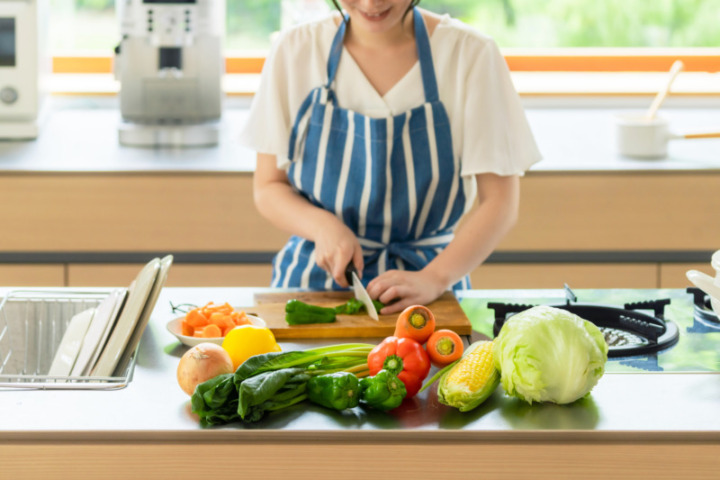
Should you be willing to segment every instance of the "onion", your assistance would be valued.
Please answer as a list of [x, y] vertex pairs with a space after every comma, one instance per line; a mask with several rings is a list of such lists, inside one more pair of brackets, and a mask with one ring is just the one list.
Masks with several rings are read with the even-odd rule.
[[219, 375], [233, 372], [233, 363], [229, 355], [221, 346], [211, 343], [201, 343], [189, 349], [182, 357], [179, 363], [177, 371], [177, 377], [178, 383], [182, 390], [189, 395], [192, 395], [197, 385], [206, 381]]

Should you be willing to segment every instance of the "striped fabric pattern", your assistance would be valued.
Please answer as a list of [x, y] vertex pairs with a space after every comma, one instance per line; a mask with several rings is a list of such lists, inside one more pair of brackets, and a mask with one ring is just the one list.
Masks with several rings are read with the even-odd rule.
[[[331, 88], [340, 54], [345, 25], [341, 23], [328, 63], [329, 80], [327, 85], [316, 88], [308, 96], [297, 115], [290, 141], [288, 178], [292, 186], [313, 204], [332, 212], [357, 234], [365, 257], [364, 279], [368, 280], [390, 269], [419, 270], [432, 261], [452, 239], [454, 230], [467, 205], [458, 158], [454, 157], [448, 115], [438, 98], [428, 36], [421, 15], [415, 10], [415, 30], [427, 103], [401, 114], [384, 118], [373, 118], [339, 107]], [[340, 288], [327, 273], [315, 264], [313, 242], [293, 236], [275, 258], [272, 286], [314, 289], [336, 289]], [[470, 288], [467, 276], [453, 288]]]

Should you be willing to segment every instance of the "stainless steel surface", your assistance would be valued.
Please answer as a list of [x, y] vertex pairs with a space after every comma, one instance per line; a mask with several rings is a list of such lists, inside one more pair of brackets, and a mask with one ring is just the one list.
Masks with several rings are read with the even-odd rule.
[[[531, 438], [551, 433], [559, 437], [618, 438], [628, 435], [656, 440], [687, 437], [720, 438], [720, 370], [701, 373], [606, 373], [588, 398], [569, 406], [529, 405], [506, 396], [499, 388], [487, 402], [474, 411], [465, 414], [438, 404], [433, 387], [395, 411], [386, 414], [358, 408], [342, 414], [303, 404], [269, 416], [259, 424], [247, 426], [237, 424], [215, 429], [201, 429], [190, 411], [189, 398], [178, 387], [175, 374], [179, 358], [188, 349], [165, 329], [165, 324], [176, 315], [171, 311], [170, 302], [202, 305], [209, 301], [241, 305], [251, 301], [255, 292], [268, 289], [234, 288], [165, 288], [158, 301], [149, 326], [139, 347], [133, 380], [126, 388], [113, 391], [0, 391], [0, 410], [13, 414], [0, 416], [0, 435], [4, 438], [45, 439], [50, 437], [99, 439], [104, 438], [187, 440], [219, 438], [255, 441], [262, 438], [311, 438], [315, 441], [348, 438], [358, 441], [386, 438], [403, 438], [409, 441], [449, 438], [471, 438], [493, 440], [500, 438]], [[487, 291], [470, 291], [471, 299], [508, 298], [562, 298], [562, 291]], [[281, 343], [284, 350], [307, 347], [312, 344]], [[323, 343], [349, 342], [354, 339], [330, 340]]]
[[[118, 146], [117, 129], [120, 120], [118, 98], [82, 97], [65, 98], [54, 97], [42, 134], [35, 142], [0, 142], [0, 172], [44, 173], [51, 172], [216, 172], [251, 173], [255, 168], [255, 153], [239, 144], [236, 137], [247, 119], [250, 97], [227, 97], [220, 127], [220, 137], [217, 147], [197, 149], [147, 149]], [[656, 161], [632, 160], [621, 157], [614, 152], [614, 115], [622, 110], [603, 108], [527, 108], [526, 113], [544, 158], [530, 170], [529, 175], [545, 172], [690, 172], [697, 171], [720, 172], [720, 138], [670, 144], [668, 158]], [[706, 108], [672, 108], [665, 112], [677, 129], [686, 130], [705, 128], [720, 124], [718, 109]]]
[[57, 376], [48, 374], [64, 334], [73, 316], [98, 305], [114, 291], [97, 289], [91, 291], [62, 289], [63, 290], [38, 289], [36, 290], [15, 290], [6, 293], [0, 304], [0, 388], [49, 389], [110, 389], [123, 388], [130, 382], [134, 364], [134, 356], [121, 376], [94, 376], [82, 375]]

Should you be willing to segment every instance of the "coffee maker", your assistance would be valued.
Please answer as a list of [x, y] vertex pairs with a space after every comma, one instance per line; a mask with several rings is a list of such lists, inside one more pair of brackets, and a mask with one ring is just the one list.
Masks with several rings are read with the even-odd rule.
[[48, 6], [46, 0], [0, 0], [0, 139], [9, 140], [23, 140], [36, 138], [46, 111], [49, 75], [51, 71], [51, 59], [47, 51], [47, 34]]
[[114, 74], [120, 85], [120, 110], [122, 119], [119, 129], [119, 140], [122, 145], [145, 147], [173, 147], [212, 146], [218, 143], [222, 104], [222, 77], [224, 70], [223, 42], [225, 26], [225, 0], [116, 0], [117, 11], [120, 22], [121, 41], [115, 50]]

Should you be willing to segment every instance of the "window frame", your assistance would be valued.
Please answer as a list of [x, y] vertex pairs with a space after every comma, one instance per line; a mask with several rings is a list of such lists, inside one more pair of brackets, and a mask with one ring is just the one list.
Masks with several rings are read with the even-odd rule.
[[[531, 50], [523, 49], [504, 49], [503, 53], [510, 70], [514, 72], [661, 72], [669, 70], [674, 61], [681, 60], [685, 63], [684, 72], [695, 72], [716, 73], [720, 72], [720, 48], [672, 49], [653, 49], [609, 48], [605, 49], [589, 48], [570, 48], [566, 49]], [[55, 56], [52, 60], [52, 72], [59, 74], [69, 73], [74, 74], [103, 74], [112, 73], [113, 56]], [[260, 74], [266, 57], [257, 56], [226, 56], [226, 74]]]

